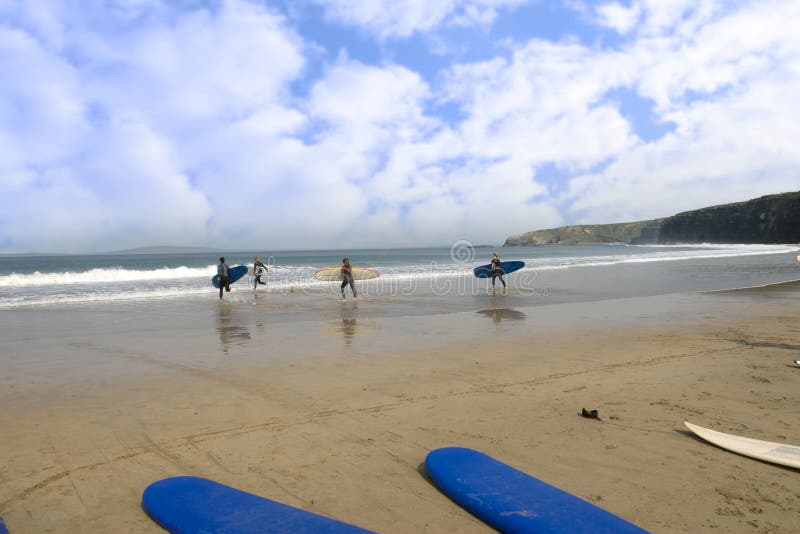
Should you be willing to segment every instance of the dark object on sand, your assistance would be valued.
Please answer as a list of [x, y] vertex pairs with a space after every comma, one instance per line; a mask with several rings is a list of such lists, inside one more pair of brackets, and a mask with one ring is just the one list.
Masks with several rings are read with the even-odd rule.
[[584, 408], [582, 408], [581, 416], [585, 418], [592, 419], [599, 419], [598, 411], [596, 409], [594, 410], [587, 410]]

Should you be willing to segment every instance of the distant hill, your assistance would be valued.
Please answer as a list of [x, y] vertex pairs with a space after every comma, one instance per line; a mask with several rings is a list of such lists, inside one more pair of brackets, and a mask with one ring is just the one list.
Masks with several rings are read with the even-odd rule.
[[677, 214], [667, 218], [625, 223], [597, 225], [579, 225], [533, 231], [508, 237], [503, 246], [568, 245], [591, 245], [615, 243], [638, 244], [715, 243], [800, 243], [800, 191], [765, 196], [742, 202], [709, 207]]
[[[643, 242], [642, 236], [643, 232], [646, 238], [652, 232], [657, 232], [662, 219], [645, 221], [598, 225], [579, 225], [534, 231], [508, 237], [503, 246], [567, 245], [591, 245], [617, 243], [638, 243]], [[653, 241], [646, 239], [643, 241]]]
[[105, 254], [117, 254], [121, 255], [130, 254], [169, 254], [192, 253], [209, 253], [218, 251], [218, 249], [203, 247], [179, 246], [151, 246], [147, 247], [141, 247], [108, 252]]

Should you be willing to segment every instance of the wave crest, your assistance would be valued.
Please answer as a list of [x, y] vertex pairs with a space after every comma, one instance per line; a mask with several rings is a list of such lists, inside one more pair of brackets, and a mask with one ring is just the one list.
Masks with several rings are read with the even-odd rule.
[[14, 273], [0, 277], [0, 287], [35, 287], [40, 286], [94, 284], [124, 282], [189, 279], [212, 276], [217, 273], [214, 265], [202, 268], [191, 268], [182, 266], [174, 268], [164, 268], [152, 270], [139, 270], [120, 268], [109, 269], [105, 268], [97, 268], [79, 272], [38, 272], [27, 274], [18, 274]]

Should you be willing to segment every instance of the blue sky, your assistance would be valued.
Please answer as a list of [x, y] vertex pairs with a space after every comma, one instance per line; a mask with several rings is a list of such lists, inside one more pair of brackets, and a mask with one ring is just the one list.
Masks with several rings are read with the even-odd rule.
[[658, 217], [700, 207], [800, 188], [800, 36], [800, 3], [792, 0], [643, 0], [590, 2], [577, 0], [274, 0], [192, 0], [0, 1], [0, 252], [84, 252], [163, 244], [261, 249], [344, 248], [441, 245], [460, 239], [499, 244], [510, 234], [567, 224], [616, 222]]

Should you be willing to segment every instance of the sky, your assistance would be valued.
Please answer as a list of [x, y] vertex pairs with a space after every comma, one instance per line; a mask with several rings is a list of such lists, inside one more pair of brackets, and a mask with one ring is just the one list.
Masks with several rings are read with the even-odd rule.
[[793, 0], [633, 0], [627, 1], [519, 0], [0, 0], [0, 252], [91, 252], [160, 245], [272, 250], [372, 248], [445, 245], [463, 239], [479, 244], [501, 244], [508, 235], [570, 224], [597, 224], [655, 218], [702, 207], [800, 189], [800, 2]]

